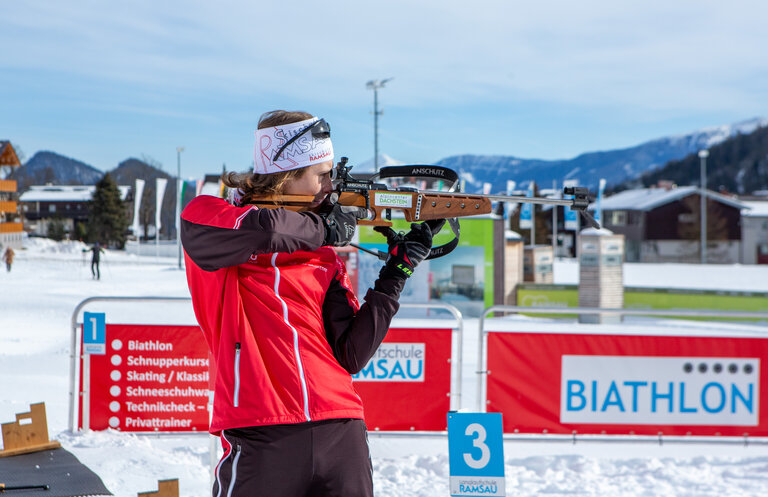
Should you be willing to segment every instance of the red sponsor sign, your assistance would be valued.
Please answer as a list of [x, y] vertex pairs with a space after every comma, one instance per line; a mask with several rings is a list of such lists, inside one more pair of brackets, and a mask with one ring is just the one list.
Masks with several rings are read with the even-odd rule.
[[209, 354], [207, 345], [198, 327], [193, 326], [141, 325], [106, 325], [106, 355], [90, 355], [90, 386], [89, 427], [94, 430], [112, 429], [135, 432], [158, 431], [208, 431]]
[[371, 360], [361, 372], [353, 376], [354, 386], [364, 403], [365, 420], [369, 430], [396, 431], [406, 430], [433, 431], [447, 430], [446, 414], [450, 408], [451, 374], [451, 329], [401, 329], [390, 329], [385, 339]]
[[488, 338], [487, 412], [503, 412], [504, 431], [508, 433], [603, 434], [734, 436], [768, 436], [768, 412], [760, 407], [762, 399], [768, 398], [768, 381], [761, 381], [768, 359], [768, 339], [755, 338], [556, 334], [490, 332]]

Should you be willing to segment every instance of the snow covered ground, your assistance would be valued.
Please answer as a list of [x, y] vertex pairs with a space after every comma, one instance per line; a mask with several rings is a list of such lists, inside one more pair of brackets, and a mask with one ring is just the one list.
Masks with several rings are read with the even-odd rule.
[[[30, 240], [25, 250], [19, 251], [11, 273], [0, 272], [0, 422], [13, 421], [15, 413], [28, 411], [30, 403], [45, 401], [50, 435], [97, 473], [116, 496], [127, 497], [156, 489], [158, 479], [179, 478], [183, 497], [200, 497], [210, 495], [210, 439], [207, 435], [141, 436], [115, 432], [70, 433], [68, 425], [70, 344], [70, 322], [75, 305], [90, 296], [188, 296], [184, 275], [174, 258], [137, 257], [109, 250], [103, 258], [101, 281], [93, 281], [83, 244]], [[507, 495], [526, 496], [763, 496], [768, 494], [768, 447], [764, 444], [694, 444], [646, 442], [633, 444], [621, 442], [509, 440], [504, 443]], [[375, 471], [376, 495], [384, 497], [449, 495], [447, 443], [445, 436], [395, 437], [371, 434], [370, 441]], [[751, 266], [641, 265], [627, 265], [624, 273], [627, 286], [648, 286], [768, 291], [768, 268]], [[477, 336], [477, 319], [465, 322], [462, 408], [474, 409]], [[195, 323], [188, 304], [140, 305], [123, 312], [122, 322], [148, 322], [161, 316], [182, 324]], [[555, 263], [556, 283], [577, 283], [578, 267], [569, 261]], [[755, 333], [755, 326], [733, 325], [735, 333]], [[684, 327], [707, 326], [703, 323], [686, 323]], [[525, 325], [534, 326], [542, 320], [531, 320]]]

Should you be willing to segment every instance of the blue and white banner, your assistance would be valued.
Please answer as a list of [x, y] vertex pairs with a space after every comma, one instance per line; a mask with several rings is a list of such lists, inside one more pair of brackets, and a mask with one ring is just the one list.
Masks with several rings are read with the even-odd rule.
[[463, 413], [449, 412], [447, 422], [449, 451], [450, 492], [452, 497], [485, 496], [506, 496], [505, 487], [502, 419], [501, 413]]
[[602, 206], [601, 208], [603, 194], [606, 184], [606, 180], [602, 178], [599, 181], [598, 193], [597, 194], [596, 208], [594, 218], [601, 226], [603, 225], [602, 214]]
[[[564, 226], [566, 230], [577, 231], [579, 228], [579, 219], [577, 211], [573, 209], [569, 208], [564, 208]], [[564, 188], [570, 187], [574, 187], [578, 186], [578, 180], [573, 179], [571, 180], [565, 180], [563, 183]], [[567, 199], [573, 199], [573, 195], [565, 195], [564, 198]]]
[[83, 319], [83, 354], [102, 355], [106, 354], [105, 313], [96, 313], [84, 312]]
[[[523, 203], [521, 207], [520, 214], [520, 218], [519, 227], [522, 229], [531, 229], [532, 225], [533, 208], [533, 204], [529, 203]], [[530, 181], [528, 189], [526, 193], [526, 197], [533, 197], [534, 187], [534, 182]]]

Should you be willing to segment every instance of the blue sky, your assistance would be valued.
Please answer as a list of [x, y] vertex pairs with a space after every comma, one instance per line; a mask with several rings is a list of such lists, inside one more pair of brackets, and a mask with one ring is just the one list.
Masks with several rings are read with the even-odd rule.
[[183, 146], [182, 177], [189, 178], [226, 169], [244, 171], [252, 166], [253, 131], [261, 113], [278, 108], [309, 111], [330, 121], [337, 155], [347, 155], [354, 165], [373, 158], [373, 92], [365, 88], [368, 80], [394, 77], [380, 93], [379, 151], [408, 163], [430, 163], [455, 154], [488, 154], [549, 159], [573, 157], [583, 152], [628, 147], [659, 137], [768, 115], [768, 4], [761, 0], [709, 1], [622, 1], [435, 1], [341, 2], [188, 1], [27, 0], [5, 3], [0, 21], [0, 109], [0, 139], [10, 139], [28, 158], [40, 150], [51, 150], [108, 171], [128, 157], [151, 157], [172, 174], [176, 171], [176, 146]]

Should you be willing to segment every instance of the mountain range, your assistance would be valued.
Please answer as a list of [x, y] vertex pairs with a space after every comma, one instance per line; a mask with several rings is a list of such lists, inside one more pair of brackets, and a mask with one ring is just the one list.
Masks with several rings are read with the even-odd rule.
[[[664, 166], [672, 162], [685, 160], [703, 149], [709, 149], [730, 140], [749, 135], [760, 129], [768, 126], [768, 118], [755, 118], [743, 122], [698, 130], [684, 135], [663, 137], [628, 148], [584, 153], [572, 159], [556, 160], [528, 159], [511, 156], [460, 155], [443, 158], [435, 163], [456, 170], [464, 181], [464, 192], [481, 193], [485, 183], [490, 183], [493, 194], [506, 192], [507, 180], [514, 180], [518, 188], [525, 188], [531, 180], [541, 187], [549, 188], [555, 180], [560, 187], [564, 180], [575, 180], [595, 191], [599, 179], [604, 178], [609, 186], [628, 184], [652, 177], [655, 172], [663, 171]], [[9, 177], [18, 181], [20, 192], [34, 184], [95, 184], [104, 173], [85, 163], [48, 151], [39, 151]], [[147, 183], [144, 196], [153, 195], [154, 177], [173, 177], [143, 160], [131, 158], [122, 162], [110, 172], [119, 184], [133, 185], [135, 178], [145, 179]], [[380, 153], [378, 166], [399, 165], [405, 163]], [[355, 172], [373, 171], [373, 159], [355, 166]], [[175, 182], [170, 180], [165, 198], [175, 198]], [[677, 178], [679, 184], [692, 184], [693, 178]], [[733, 160], [741, 160], [735, 156]]]
[[559, 160], [526, 159], [508, 156], [462, 155], [441, 159], [438, 164], [454, 169], [465, 181], [465, 192], [482, 193], [484, 183], [490, 183], [492, 193], [505, 192], [507, 180], [515, 180], [518, 188], [526, 186], [531, 181], [544, 188], [550, 188], [554, 179], [560, 187], [564, 180], [577, 180], [579, 185], [595, 190], [600, 179], [605, 178], [607, 185], [615, 185], [633, 179], [660, 168], [669, 162], [682, 159], [701, 150], [715, 146], [730, 138], [751, 133], [759, 128], [768, 126], [768, 118], [756, 118], [734, 124], [702, 129], [684, 135], [664, 137], [623, 149], [585, 153], [571, 159]]

